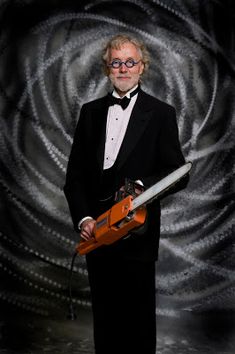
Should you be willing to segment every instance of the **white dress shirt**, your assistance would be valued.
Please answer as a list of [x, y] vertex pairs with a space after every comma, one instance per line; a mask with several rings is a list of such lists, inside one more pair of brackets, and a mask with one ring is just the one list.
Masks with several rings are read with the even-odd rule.
[[[123, 110], [121, 106], [117, 104], [109, 107], [107, 118], [106, 129], [106, 135], [105, 148], [103, 169], [107, 169], [113, 166], [115, 162], [122, 143], [125, 135], [132, 111], [138, 95], [138, 93], [132, 97], [129, 104], [126, 109]], [[137, 85], [129, 91], [125, 96], [130, 99], [130, 93], [136, 89]], [[121, 98], [114, 89], [113, 94], [114, 97]]]

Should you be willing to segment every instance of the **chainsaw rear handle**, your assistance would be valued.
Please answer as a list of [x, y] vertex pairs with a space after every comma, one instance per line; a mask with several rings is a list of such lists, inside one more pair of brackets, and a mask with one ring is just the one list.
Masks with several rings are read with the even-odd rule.
[[96, 223], [94, 229], [94, 238], [87, 241], [80, 241], [75, 250], [81, 255], [86, 254], [102, 245], [108, 245], [113, 243], [122, 238], [128, 234], [130, 230], [137, 228], [144, 224], [146, 217], [147, 212], [144, 206], [139, 208], [134, 212], [132, 212], [132, 206], [133, 196], [127, 196], [126, 198], [117, 203], [110, 209], [97, 218]]

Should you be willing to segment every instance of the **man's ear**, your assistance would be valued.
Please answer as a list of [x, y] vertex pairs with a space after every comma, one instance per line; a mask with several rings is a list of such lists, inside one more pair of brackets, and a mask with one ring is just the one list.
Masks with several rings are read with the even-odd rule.
[[142, 75], [144, 71], [145, 65], [142, 61], [141, 63], [140, 70], [140, 75]]

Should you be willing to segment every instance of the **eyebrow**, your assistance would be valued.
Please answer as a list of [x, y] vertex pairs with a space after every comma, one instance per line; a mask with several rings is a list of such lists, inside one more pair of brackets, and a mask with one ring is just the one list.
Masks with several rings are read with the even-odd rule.
[[[124, 61], [133, 60], [135, 60], [133, 61], [137, 60], [132, 57], [130, 57], [128, 58]], [[119, 58], [113, 58], [110, 60], [118, 60], [123, 61]]]

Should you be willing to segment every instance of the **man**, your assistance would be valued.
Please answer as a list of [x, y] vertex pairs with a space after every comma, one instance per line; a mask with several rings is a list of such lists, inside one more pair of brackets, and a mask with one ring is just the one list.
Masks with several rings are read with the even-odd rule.
[[[103, 57], [106, 73], [114, 87], [112, 94], [83, 105], [75, 134], [67, 170], [66, 182], [64, 190], [66, 195], [75, 229], [80, 231], [80, 236], [85, 240], [92, 238], [96, 218], [114, 203], [115, 192], [123, 187], [126, 177], [148, 187], [185, 163], [180, 147], [175, 112], [172, 107], [143, 92], [140, 87], [140, 79], [148, 65], [149, 58], [146, 48], [137, 39], [124, 35], [117, 35], [108, 42], [104, 50]], [[86, 256], [92, 300], [94, 331], [94, 338], [96, 354], [137, 354], [154, 354], [156, 349], [155, 288], [155, 263], [157, 259], [160, 229], [160, 200], [156, 200], [147, 207], [148, 215], [145, 230], [137, 234], [133, 233], [109, 246], [103, 246], [93, 251]], [[187, 177], [173, 188], [174, 192], [186, 186]]]

